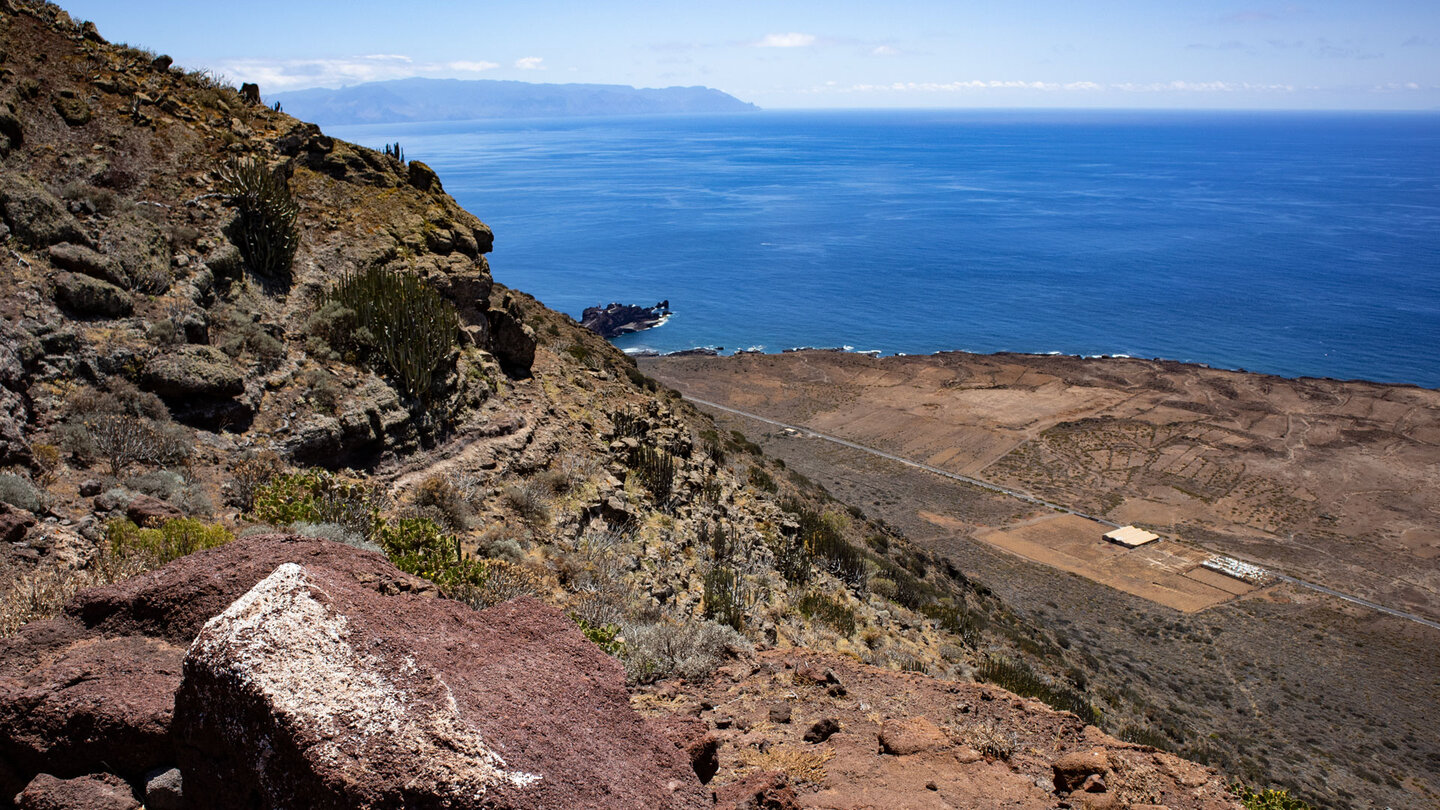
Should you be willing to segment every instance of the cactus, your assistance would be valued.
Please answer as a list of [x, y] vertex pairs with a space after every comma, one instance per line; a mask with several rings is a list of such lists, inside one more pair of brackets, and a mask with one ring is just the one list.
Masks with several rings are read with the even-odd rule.
[[334, 301], [356, 313], [355, 324], [356, 338], [370, 348], [378, 358], [382, 358], [405, 394], [423, 406], [429, 404], [437, 369], [447, 362], [457, 345], [459, 323], [455, 307], [438, 292], [414, 274], [374, 266], [345, 274], [320, 305]]
[[231, 238], [239, 248], [250, 270], [262, 278], [289, 288], [290, 267], [299, 244], [298, 214], [299, 208], [292, 196], [286, 178], [251, 160], [234, 159], [227, 163], [220, 171], [220, 190], [239, 211], [239, 216], [232, 227]]
[[399, 142], [392, 144], [388, 144], [384, 145], [383, 150], [385, 155], [395, 159], [403, 166], [405, 162], [403, 151]]

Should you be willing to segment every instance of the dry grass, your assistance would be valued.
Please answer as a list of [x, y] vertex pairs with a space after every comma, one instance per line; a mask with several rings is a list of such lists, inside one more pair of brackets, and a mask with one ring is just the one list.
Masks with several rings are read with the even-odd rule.
[[804, 747], [784, 744], [770, 746], [765, 752], [755, 748], [747, 748], [740, 751], [739, 756], [745, 773], [753, 771], [781, 771], [798, 783], [823, 784], [827, 774], [824, 766], [835, 756], [835, 751], [828, 747]]
[[992, 759], [1008, 760], [1017, 746], [1017, 740], [1013, 733], [1001, 730], [994, 723], [986, 722], [966, 728], [961, 735], [965, 742], [985, 756]]
[[27, 623], [57, 616], [65, 604], [77, 593], [86, 588], [113, 583], [159, 567], [161, 559], [148, 553], [134, 553], [125, 555], [105, 554], [90, 567], [77, 569], [61, 566], [46, 566], [14, 574], [0, 592], [0, 638], [11, 636]]

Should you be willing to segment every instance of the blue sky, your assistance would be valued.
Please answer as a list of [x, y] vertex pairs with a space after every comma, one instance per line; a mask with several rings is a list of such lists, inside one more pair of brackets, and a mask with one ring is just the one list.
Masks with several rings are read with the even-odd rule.
[[1440, 0], [1357, 0], [1293, 3], [1140, 0], [971, 2], [844, 0], [699, 3], [623, 0], [576, 2], [401, 2], [305, 0], [186, 0], [61, 0], [74, 18], [94, 20], [109, 39], [167, 52], [186, 68], [211, 68], [235, 82], [256, 80], [266, 92], [415, 76], [632, 84], [637, 86], [708, 85], [767, 107], [1100, 107], [1440, 109]]

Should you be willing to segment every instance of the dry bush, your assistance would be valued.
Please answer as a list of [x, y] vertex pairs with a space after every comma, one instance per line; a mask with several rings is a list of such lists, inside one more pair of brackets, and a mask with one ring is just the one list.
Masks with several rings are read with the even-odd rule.
[[825, 766], [835, 755], [835, 749], [828, 747], [802, 747], [789, 744], [777, 744], [765, 750], [749, 747], [742, 749], [738, 756], [746, 771], [782, 771], [795, 782], [821, 785], [827, 777]]
[[247, 453], [231, 468], [232, 479], [227, 487], [230, 503], [245, 512], [251, 511], [254, 507], [254, 501], [256, 492], [286, 470], [285, 465], [278, 455], [271, 451], [264, 451]]
[[108, 464], [111, 475], [117, 475], [134, 464], [177, 464], [188, 460], [193, 446], [193, 438], [189, 430], [172, 422], [168, 411], [157, 396], [141, 392], [127, 382], [112, 380], [108, 391], [85, 388], [75, 393], [67, 403], [66, 422], [57, 431], [62, 446], [87, 462], [103, 461]]
[[416, 506], [432, 515], [443, 525], [453, 531], [464, 531], [472, 528], [473, 512], [469, 504], [458, 488], [447, 478], [436, 474], [424, 480], [416, 489], [414, 499]]
[[985, 722], [966, 728], [961, 735], [965, 742], [985, 756], [993, 759], [1008, 760], [1013, 753], [1018, 744], [1014, 734], [1000, 729], [992, 722]]
[[[168, 561], [158, 549], [140, 544], [101, 544], [100, 555], [88, 567], [46, 566], [15, 574], [0, 592], [0, 639], [12, 635], [22, 626], [30, 622], [57, 616], [63, 607], [76, 593], [87, 588], [114, 583], [157, 568]], [[159, 530], [136, 530], [152, 532]]]
[[728, 627], [704, 620], [680, 623], [664, 621], [650, 623], [627, 623], [622, 625], [623, 650], [621, 657], [627, 677], [633, 683], [644, 683], [675, 676], [694, 681], [706, 677], [730, 658], [750, 648], [750, 644], [738, 633]]
[[540, 595], [544, 585], [536, 575], [524, 567], [502, 560], [480, 560], [486, 572], [482, 581], [477, 584], [467, 583], [455, 586], [447, 591], [447, 596], [479, 610], [499, 604], [522, 595]]
[[514, 509], [526, 523], [537, 527], [548, 523], [551, 517], [549, 505], [550, 490], [531, 479], [519, 484], [513, 484], [505, 488], [502, 496], [507, 505]]

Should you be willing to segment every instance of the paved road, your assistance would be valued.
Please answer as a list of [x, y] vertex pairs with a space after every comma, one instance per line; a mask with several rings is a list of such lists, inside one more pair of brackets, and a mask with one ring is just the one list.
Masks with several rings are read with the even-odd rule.
[[[1025, 492], [1004, 487], [978, 479], [949, 471], [797, 425], [789, 424], [694, 397], [685, 394], [685, 399], [697, 404], [785, 429], [791, 429], [807, 435], [997, 493], [1060, 512], [1079, 516], [1108, 526], [1119, 527], [1118, 523], [1045, 500]], [[1350, 602], [1373, 610], [1440, 630], [1440, 623], [1415, 614], [1387, 607], [1374, 602], [1269, 569], [1264, 569], [1268, 574], [1288, 583]]]

